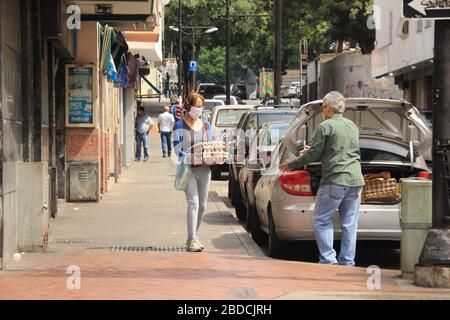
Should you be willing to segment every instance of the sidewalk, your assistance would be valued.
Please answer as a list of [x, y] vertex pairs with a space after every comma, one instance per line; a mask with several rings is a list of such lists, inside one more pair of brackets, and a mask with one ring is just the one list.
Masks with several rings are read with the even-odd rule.
[[[161, 158], [159, 135], [151, 134], [150, 162], [136, 163], [124, 173], [100, 204], [64, 204], [59, 217], [51, 222], [50, 247], [45, 253], [25, 253], [19, 261], [11, 263], [6, 270], [0, 272], [0, 299], [450, 299], [450, 290], [434, 290], [415, 287], [405, 281], [397, 280], [398, 271], [382, 270], [381, 290], [368, 290], [367, 280], [370, 275], [365, 268], [351, 268], [339, 266], [328, 266], [292, 261], [276, 260], [266, 257], [233, 215], [234, 211], [227, 202], [227, 181], [212, 182], [207, 212], [199, 234], [206, 247], [204, 253], [189, 253], [184, 250], [186, 236], [186, 206], [184, 193], [175, 191], [173, 187], [175, 167], [170, 160]], [[67, 288], [69, 266], [76, 266], [80, 269], [81, 290], [71, 290]]]

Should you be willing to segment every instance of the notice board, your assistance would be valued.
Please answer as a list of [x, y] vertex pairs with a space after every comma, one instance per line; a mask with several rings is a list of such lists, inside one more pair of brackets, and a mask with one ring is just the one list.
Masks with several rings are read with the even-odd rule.
[[94, 65], [66, 65], [66, 127], [95, 127], [96, 123], [96, 115], [95, 100], [96, 96], [95, 87], [95, 71], [96, 69]]

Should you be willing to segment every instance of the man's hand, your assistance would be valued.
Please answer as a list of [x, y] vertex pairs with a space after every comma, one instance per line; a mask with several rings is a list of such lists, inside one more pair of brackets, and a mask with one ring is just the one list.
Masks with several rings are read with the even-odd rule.
[[285, 172], [289, 172], [293, 170], [289, 167], [289, 166], [288, 162], [286, 162], [282, 164], [279, 167], [280, 171]]
[[303, 154], [307, 152], [311, 147], [307, 145], [305, 145], [303, 150], [300, 151], [299, 155], [302, 156], [303, 156]]

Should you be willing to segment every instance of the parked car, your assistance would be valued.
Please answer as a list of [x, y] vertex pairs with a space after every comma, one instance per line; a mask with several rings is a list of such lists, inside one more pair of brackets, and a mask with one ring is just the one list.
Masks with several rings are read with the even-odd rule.
[[244, 200], [240, 191], [239, 182], [239, 174], [242, 167], [248, 157], [250, 148], [250, 142], [253, 137], [257, 135], [261, 126], [266, 123], [281, 121], [289, 121], [297, 112], [297, 110], [267, 109], [269, 110], [251, 110], [242, 118], [238, 125], [235, 137], [233, 140], [233, 145], [230, 150], [229, 179], [229, 196], [236, 210], [236, 215], [239, 220], [246, 220], [246, 209]]
[[219, 100], [209, 99], [205, 99], [205, 109], [212, 111], [214, 107], [219, 106], [223, 106], [226, 104], [223, 101]]
[[288, 95], [291, 97], [298, 96], [300, 94], [301, 90], [301, 83], [299, 82], [292, 82], [289, 87], [288, 91]]
[[[226, 102], [226, 95], [217, 95], [212, 98], [215, 100], [219, 100], [224, 102], [225, 104]], [[238, 105], [239, 103], [238, 99], [234, 96], [230, 96], [230, 105]]]
[[[259, 243], [264, 243], [268, 237], [269, 256], [276, 257], [283, 254], [283, 241], [314, 240], [313, 215], [315, 204], [315, 196], [320, 185], [321, 171], [321, 163], [311, 163], [302, 170], [283, 174], [278, 168], [280, 164], [294, 159], [306, 143], [311, 141], [313, 132], [323, 120], [320, 100], [306, 104], [301, 108], [295, 120], [287, 130], [272, 157], [271, 166], [259, 180], [255, 189], [256, 213], [252, 218], [252, 237]], [[398, 183], [401, 178], [415, 176], [422, 171], [430, 171], [432, 132], [415, 107], [404, 101], [362, 98], [364, 99], [347, 99], [344, 116], [352, 120], [360, 128], [360, 138], [361, 160], [363, 174], [387, 171]], [[366, 201], [361, 204], [358, 234], [358, 240], [388, 240], [399, 241], [401, 233], [400, 224], [400, 200], [388, 202], [384, 201], [374, 202]], [[336, 215], [333, 222], [335, 239], [341, 239], [339, 216]]]
[[[212, 132], [212, 136], [215, 141], [221, 141], [225, 142], [229, 145], [233, 136], [237, 126], [243, 114], [244, 114], [253, 108], [253, 106], [247, 105], [243, 106], [239, 105], [231, 105], [229, 106], [219, 106], [214, 108], [211, 117]], [[212, 177], [213, 180], [220, 180], [222, 172], [228, 172], [228, 164], [224, 163], [226, 164], [213, 166], [211, 167]]]
[[264, 124], [259, 128], [259, 132], [250, 143], [249, 155], [239, 173], [239, 183], [243, 201], [245, 204], [247, 229], [251, 231], [252, 219], [251, 221], [252, 211], [256, 211], [255, 204], [254, 189], [258, 180], [264, 172], [266, 168], [270, 163], [272, 154], [284, 133], [290, 124], [291, 120], [295, 119], [295, 114], [292, 114], [291, 119], [281, 122], [273, 122]]
[[232, 84], [230, 90], [231, 90], [231, 94], [243, 100], [247, 100], [248, 98], [246, 86], [245, 84]]
[[205, 87], [208, 86], [215, 86], [215, 84], [213, 83], [201, 83], [198, 85], [197, 92], [199, 93], [204, 90]]
[[200, 94], [206, 99], [211, 99], [215, 96], [217, 95], [221, 95], [225, 94], [225, 89], [223, 86], [213, 85], [205, 85], [197, 92]]

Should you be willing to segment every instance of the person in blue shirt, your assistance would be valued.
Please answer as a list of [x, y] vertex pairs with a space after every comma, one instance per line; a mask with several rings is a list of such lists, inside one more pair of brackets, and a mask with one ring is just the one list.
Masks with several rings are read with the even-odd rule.
[[192, 170], [192, 174], [185, 191], [188, 209], [187, 214], [187, 222], [188, 238], [186, 244], [189, 252], [199, 252], [203, 250], [204, 246], [199, 240], [197, 236], [207, 204], [209, 190], [209, 186], [211, 179], [211, 172], [210, 167], [205, 164], [190, 152], [190, 148], [196, 144], [212, 140], [211, 125], [201, 118], [204, 107], [204, 98], [200, 95], [196, 93], [191, 93], [187, 100], [185, 108], [187, 113], [183, 119], [176, 121], [174, 129], [174, 146], [176, 154], [190, 165]]

